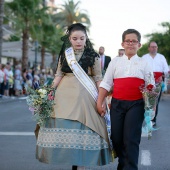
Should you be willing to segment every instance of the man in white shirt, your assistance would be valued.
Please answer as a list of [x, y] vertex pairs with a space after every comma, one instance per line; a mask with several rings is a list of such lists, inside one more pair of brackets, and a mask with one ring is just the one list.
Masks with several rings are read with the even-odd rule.
[[[114, 89], [112, 95], [111, 107], [110, 111], [111, 123], [111, 136], [112, 142], [118, 158], [118, 165], [117, 170], [138, 170], [139, 144], [140, 145], [142, 124], [144, 119], [144, 103], [142, 94], [139, 87], [143, 84], [150, 84], [154, 85], [154, 81], [153, 72], [151, 68], [144, 59], [137, 56], [137, 51], [141, 45], [140, 43], [141, 37], [140, 33], [134, 29], [129, 29], [123, 32], [122, 39], [122, 46], [125, 50], [125, 54], [121, 57], [116, 57], [111, 60], [108, 67], [103, 80], [100, 85], [98, 98], [97, 103], [97, 108], [99, 113], [104, 116], [105, 112], [105, 108], [102, 103], [113, 85]], [[146, 76], [150, 74], [150, 78]]]
[[[142, 58], [146, 59], [149, 64], [152, 68], [154, 73], [155, 81], [156, 83], [162, 81], [163, 75], [165, 79], [168, 75], [169, 68], [165, 57], [162, 54], [158, 53], [157, 54], [158, 48], [157, 43], [153, 41], [149, 43], [148, 49], [149, 53], [142, 56]], [[158, 107], [161, 96], [162, 91], [162, 89], [158, 98], [158, 102], [156, 107], [155, 116], [152, 121], [154, 126], [155, 124], [156, 126], [156, 120], [158, 112]]]

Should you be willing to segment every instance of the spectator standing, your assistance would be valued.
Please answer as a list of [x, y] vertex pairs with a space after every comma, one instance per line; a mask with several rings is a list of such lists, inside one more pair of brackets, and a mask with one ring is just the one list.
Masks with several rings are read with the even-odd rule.
[[[163, 79], [168, 77], [168, 73], [169, 69], [166, 59], [163, 55], [157, 52], [158, 50], [158, 46], [156, 42], [153, 41], [149, 43], [148, 49], [149, 53], [142, 56], [146, 61], [147, 59], [147, 61], [152, 68], [154, 73], [155, 81], [156, 83], [162, 81]], [[155, 115], [152, 121], [152, 124], [155, 125], [156, 125], [156, 123], [158, 112], [158, 107], [162, 92], [162, 88], [161, 90], [158, 98], [158, 101], [156, 107]]]
[[102, 73], [103, 77], [109, 64], [111, 60], [111, 57], [107, 56], [104, 54], [105, 50], [105, 49], [102, 45], [99, 49], [99, 53], [101, 64]]
[[26, 82], [28, 86], [28, 87], [32, 87], [33, 79], [32, 73], [32, 69], [30, 69], [32, 68], [28, 69], [28, 71], [26, 75], [26, 80], [27, 78]]
[[1, 64], [1, 70], [3, 73], [4, 74], [3, 81], [1, 84], [1, 93], [0, 93], [3, 97], [4, 93], [4, 90], [6, 78], [6, 76], [4, 72], [5, 66], [4, 64]]
[[19, 65], [17, 65], [15, 70], [14, 77], [15, 78], [14, 83], [15, 96], [20, 96], [22, 93], [22, 82], [23, 78], [22, 80], [21, 66]]
[[44, 84], [51, 85], [52, 81], [53, 81], [54, 77], [51, 71], [49, 70], [46, 75], [46, 83]]
[[9, 86], [10, 72], [10, 67], [11, 69], [10, 63], [7, 63], [5, 66], [4, 71], [5, 75], [4, 86], [4, 94], [5, 96], [9, 96]]
[[118, 56], [116, 57], [122, 57], [124, 54], [125, 53], [125, 49], [119, 49], [118, 52]]
[[40, 75], [40, 84], [42, 85], [46, 82], [47, 78], [46, 71], [45, 69], [42, 69]]
[[25, 67], [25, 69], [23, 69], [22, 76], [23, 80], [22, 85], [22, 93], [25, 95], [28, 93], [26, 92], [29, 85], [29, 80], [28, 71]]
[[33, 83], [33, 87], [34, 89], [38, 89], [40, 85], [40, 79], [38, 75], [34, 75]]
[[2, 64], [0, 62], [0, 96], [1, 98], [3, 94], [2, 94], [4, 86], [3, 87], [4, 81], [4, 77], [5, 75], [3, 71], [2, 70]]
[[9, 96], [13, 96], [14, 94], [14, 74], [12, 68], [13, 67], [10, 67], [9, 74]]

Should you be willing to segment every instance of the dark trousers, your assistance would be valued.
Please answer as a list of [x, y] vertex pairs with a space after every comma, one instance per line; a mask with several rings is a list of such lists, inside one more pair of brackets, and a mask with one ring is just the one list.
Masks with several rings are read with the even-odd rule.
[[12, 85], [9, 89], [9, 96], [14, 96], [15, 94], [14, 85]]
[[118, 157], [118, 166], [117, 170], [137, 170], [138, 168], [139, 147], [140, 142], [141, 138], [141, 133], [142, 125], [144, 118], [144, 103], [143, 99], [132, 101], [119, 100], [112, 98], [111, 105], [111, 110], [110, 114], [111, 118], [111, 137], [113, 144], [113, 146], [115, 150]]
[[0, 92], [1, 95], [4, 95], [4, 83], [5, 82], [1, 83]]
[[152, 120], [152, 121], [156, 122], [156, 120], [158, 113], [158, 108], [161, 97], [162, 93], [162, 88], [158, 97], [158, 100], [156, 105], [155, 116]]

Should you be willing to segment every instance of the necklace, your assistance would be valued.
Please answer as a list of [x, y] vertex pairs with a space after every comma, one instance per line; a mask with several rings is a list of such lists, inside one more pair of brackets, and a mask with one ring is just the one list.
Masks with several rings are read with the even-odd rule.
[[79, 55], [83, 53], [84, 51], [84, 49], [80, 49], [78, 50], [74, 50], [75, 55]]

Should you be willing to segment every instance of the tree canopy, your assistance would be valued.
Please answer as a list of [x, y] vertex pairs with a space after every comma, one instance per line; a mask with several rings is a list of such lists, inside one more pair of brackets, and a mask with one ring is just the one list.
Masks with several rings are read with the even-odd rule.
[[61, 8], [58, 8], [59, 12], [54, 15], [53, 18], [54, 21], [57, 25], [63, 27], [61, 28], [66, 28], [71, 25], [71, 24], [80, 22], [80, 23], [84, 24], [87, 28], [87, 29], [89, 28], [91, 24], [90, 19], [87, 13], [87, 11], [79, 8], [80, 1], [79, 1], [76, 3], [75, 4], [73, 0], [69, 0], [63, 4]]

